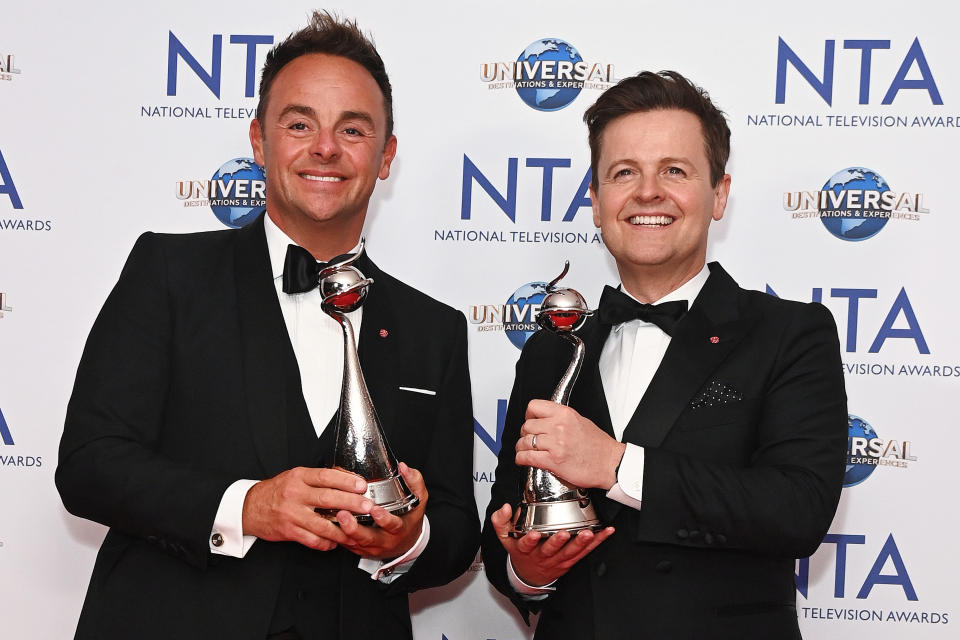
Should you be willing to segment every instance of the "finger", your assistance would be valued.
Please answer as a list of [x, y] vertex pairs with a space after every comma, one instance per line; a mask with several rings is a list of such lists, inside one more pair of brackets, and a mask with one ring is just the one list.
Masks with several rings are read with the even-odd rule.
[[512, 526], [512, 508], [507, 502], [498, 509], [492, 513], [490, 517], [492, 525], [499, 538], [506, 538]]
[[516, 545], [516, 549], [521, 553], [530, 553], [536, 549], [542, 537], [541, 533], [537, 531], [531, 531], [526, 534], [517, 540]]
[[404, 527], [404, 522], [402, 518], [389, 512], [381, 506], [376, 506], [369, 512], [373, 518], [375, 523], [383, 530], [388, 533], [394, 535], [400, 533]]
[[313, 507], [319, 507], [324, 509], [345, 510], [360, 514], [367, 514], [374, 506], [373, 501], [361, 494], [353, 493], [330, 488], [321, 488], [312, 490], [312, 495], [308, 504]]
[[565, 548], [571, 539], [570, 533], [566, 531], [560, 531], [548, 537], [540, 546], [539, 552], [546, 557], [552, 557]]
[[[518, 466], [528, 466], [553, 471], [552, 467], [552, 460], [550, 451], [526, 449], [527, 450], [518, 451], [515, 456], [515, 461]], [[538, 447], [540, 443], [538, 438]]]
[[549, 418], [538, 418], [528, 417], [521, 427], [521, 436], [545, 433], [549, 431], [551, 425], [554, 421]]
[[525, 413], [525, 420], [547, 417], [553, 415], [561, 405], [555, 402], [541, 399], [533, 399], [528, 404]]
[[591, 533], [587, 543], [581, 547], [579, 551], [575, 555], [570, 558], [564, 559], [571, 565], [579, 561], [604, 541], [610, 537], [615, 531], [614, 527], [608, 527], [603, 530], [595, 533]]
[[419, 470], [409, 466], [403, 462], [398, 463], [398, 469], [410, 489], [420, 500], [418, 507], [425, 507], [428, 496], [428, 492], [425, 484], [425, 480]]
[[314, 513], [301, 527], [305, 531], [313, 538], [322, 538], [338, 545], [343, 545], [350, 542], [350, 537], [345, 534], [341, 527], [336, 524], [331, 520]]
[[305, 483], [314, 487], [326, 487], [346, 492], [359, 493], [365, 492], [367, 488], [367, 482], [358, 475], [339, 469], [327, 468], [302, 468], [302, 478]]
[[336, 519], [345, 538], [342, 544], [347, 547], [364, 546], [371, 544], [375, 535], [372, 528], [364, 526], [359, 523], [354, 515], [346, 511], [341, 511], [336, 514]]

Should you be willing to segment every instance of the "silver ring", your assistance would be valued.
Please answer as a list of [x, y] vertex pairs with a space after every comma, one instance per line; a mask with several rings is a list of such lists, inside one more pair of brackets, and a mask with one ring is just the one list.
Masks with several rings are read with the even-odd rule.
[[537, 442], [537, 434], [533, 434], [531, 443], [533, 450], [538, 450], [536, 440]]

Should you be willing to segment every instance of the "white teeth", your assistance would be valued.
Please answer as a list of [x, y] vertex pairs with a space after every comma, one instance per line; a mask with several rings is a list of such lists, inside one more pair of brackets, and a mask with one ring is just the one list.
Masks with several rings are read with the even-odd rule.
[[665, 216], [638, 216], [631, 216], [628, 220], [630, 224], [637, 225], [665, 226], [672, 223], [672, 218]]
[[299, 174], [304, 178], [309, 180], [327, 182], [338, 182], [346, 179], [341, 177], [335, 176], [318, 176], [307, 174]]

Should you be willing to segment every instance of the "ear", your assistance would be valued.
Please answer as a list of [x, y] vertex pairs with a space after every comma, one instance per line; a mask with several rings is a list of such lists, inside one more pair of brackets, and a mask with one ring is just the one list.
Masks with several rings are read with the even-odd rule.
[[718, 221], [723, 217], [728, 198], [731, 181], [731, 175], [725, 174], [718, 183], [714, 190], [714, 195], [713, 220]]
[[250, 124], [249, 131], [249, 137], [254, 156], [255, 162], [263, 168], [265, 165], [264, 144], [263, 131], [258, 119], [253, 119]]
[[591, 183], [588, 190], [590, 198], [593, 215], [593, 223], [596, 228], [600, 228], [600, 214], [597, 194], [592, 184]]
[[379, 179], [384, 180], [389, 177], [391, 164], [396, 155], [397, 147], [397, 139], [395, 135], [391, 135], [387, 141], [384, 150], [380, 168], [378, 175]]

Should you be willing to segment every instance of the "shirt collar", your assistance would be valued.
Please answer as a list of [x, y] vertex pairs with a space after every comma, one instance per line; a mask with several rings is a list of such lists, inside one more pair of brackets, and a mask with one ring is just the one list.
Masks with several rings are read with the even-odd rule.
[[[272, 220], [268, 214], [264, 214], [264, 226], [273, 279], [281, 278], [283, 274], [285, 260], [286, 256], [287, 246], [291, 244], [297, 244], [284, 233]], [[358, 242], [348, 253], [354, 253], [359, 250], [360, 243]]]

